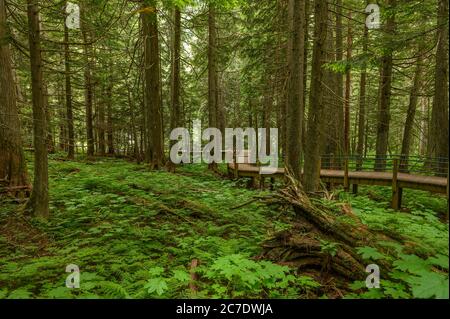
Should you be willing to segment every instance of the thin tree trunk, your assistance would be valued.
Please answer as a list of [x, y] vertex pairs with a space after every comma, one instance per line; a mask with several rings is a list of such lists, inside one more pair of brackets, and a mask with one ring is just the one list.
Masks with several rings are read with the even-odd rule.
[[131, 133], [133, 140], [133, 155], [139, 164], [141, 159], [140, 158], [139, 143], [136, 131], [136, 121], [134, 108], [134, 104], [132, 99], [130, 87], [129, 86], [127, 91], [128, 95], [128, 100], [129, 108], [131, 119]]
[[27, 206], [28, 210], [31, 210], [34, 215], [46, 218], [49, 214], [48, 174], [48, 163], [46, 139], [47, 134], [47, 130], [44, 101], [43, 96], [43, 82], [42, 65], [40, 41], [40, 30], [38, 0], [27, 0], [28, 7], [27, 9], [29, 34], [30, 57], [32, 88], [33, 122], [34, 157], [35, 155], [34, 170], [34, 177], [32, 194]]
[[[351, 70], [349, 67], [346, 73], [345, 89], [344, 112], [344, 153], [347, 158], [350, 154], [350, 110], [351, 88]], [[351, 21], [348, 22], [347, 45], [347, 60], [350, 61], [352, 56], [352, 36]], [[350, 11], [349, 16], [351, 20], [351, 13]]]
[[110, 82], [108, 85], [107, 92], [107, 96], [106, 121], [107, 119], [106, 128], [107, 137], [108, 155], [114, 156], [113, 155], [115, 154], [114, 139], [114, 126], [112, 114], [112, 105], [113, 83], [111, 79], [110, 78]]
[[427, 98], [422, 98], [421, 101], [420, 106], [421, 114], [420, 112], [421, 117], [420, 122], [420, 132], [419, 151], [419, 155], [425, 157], [427, 154], [427, 134], [428, 130], [427, 109]]
[[[208, 22], [208, 113], [209, 127], [213, 128], [217, 127], [217, 84], [217, 68], [216, 64], [217, 54], [216, 49], [217, 44], [216, 35], [216, 23], [215, 10], [214, 5], [210, 3], [209, 5]], [[216, 169], [217, 164], [212, 162], [209, 166], [210, 169]]]
[[[365, 134], [366, 112], [366, 89], [367, 67], [365, 62], [361, 71], [360, 80], [359, 105], [358, 128], [358, 137], [357, 148], [356, 152], [358, 156], [357, 168], [360, 169], [362, 168], [362, 158], [364, 154], [365, 139], [364, 138]], [[367, 55], [368, 45], [368, 29], [366, 25], [364, 25], [363, 46], [363, 55]]]
[[[388, 148], [389, 138], [390, 113], [392, 78], [393, 57], [391, 48], [386, 48], [386, 51], [381, 60], [380, 82], [379, 87], [379, 103], [377, 129], [375, 171], [381, 171], [385, 170], [386, 164], [386, 157]], [[387, 17], [386, 27], [385, 31], [387, 40], [390, 40], [395, 31], [395, 16], [392, 14]], [[394, 8], [396, 0], [388, 0], [387, 3], [390, 8]]]
[[[65, 100], [64, 102], [63, 92], [58, 85], [57, 92], [57, 99], [59, 107], [58, 109], [59, 125], [59, 149], [62, 151], [67, 151], [67, 140], [66, 117], [66, 113], [64, 108], [63, 108]], [[59, 81], [59, 76], [58, 79]]]
[[422, 62], [420, 58], [415, 71], [413, 82], [410, 93], [409, 104], [405, 124], [401, 152], [401, 160], [400, 167], [401, 171], [408, 172], [408, 158], [410, 153], [411, 143], [412, 136], [415, 118], [418, 101], [418, 97], [420, 89], [420, 84], [422, 69]]
[[[179, 9], [175, 8], [173, 12], [173, 21], [174, 25], [173, 29], [172, 50], [172, 65], [171, 88], [171, 120], [170, 125], [171, 131], [175, 129], [182, 126], [181, 120], [180, 99], [180, 68], [181, 36], [181, 14]], [[171, 160], [168, 161], [170, 167], [169, 168], [171, 171], [175, 171], [175, 166]], [[175, 141], [171, 141], [171, 147], [174, 145]]]
[[67, 114], [66, 119], [67, 119], [68, 139], [68, 159], [74, 159], [75, 155], [75, 151], [74, 146], [75, 142], [74, 131], [73, 112], [72, 101], [71, 73], [71, 67], [69, 41], [69, 30], [64, 22], [64, 41], [65, 63], [65, 86], [66, 106], [66, 110]]
[[[337, 141], [337, 146], [336, 153], [337, 157], [342, 155], [345, 147], [344, 134], [345, 128], [344, 103], [344, 87], [343, 74], [339, 72], [336, 75], [336, 98], [338, 106], [336, 109], [336, 136], [334, 137]], [[337, 0], [336, 3], [336, 61], [341, 61], [344, 59], [343, 54], [343, 29], [342, 18], [343, 14], [342, 5], [342, 0]], [[339, 159], [338, 166], [339, 168], [342, 164]]]
[[[339, 139], [339, 136], [343, 136], [343, 125], [341, 121], [339, 124], [339, 116], [335, 116], [343, 111], [342, 102], [342, 92], [337, 92], [336, 89], [340, 90], [343, 88], [338, 86], [339, 78], [342, 79], [342, 74], [336, 73], [330, 69], [325, 69], [324, 72], [323, 81], [324, 85], [323, 102], [325, 108], [324, 115], [324, 127], [327, 128], [324, 134], [324, 142], [320, 150], [321, 155], [328, 155], [322, 158], [322, 167], [329, 167], [334, 166], [334, 155], [340, 154], [342, 146]], [[328, 31], [326, 43], [326, 50], [325, 63], [332, 63], [336, 61], [336, 50], [342, 50], [342, 48], [335, 48], [336, 43], [333, 38], [333, 28], [332, 24], [328, 24]], [[328, 19], [333, 22], [333, 16], [332, 12], [328, 12]]]
[[98, 151], [100, 156], [105, 156], [106, 154], [106, 146], [105, 142], [106, 132], [106, 122], [105, 107], [107, 95], [104, 84], [102, 84], [101, 87], [101, 93], [102, 97], [99, 99], [98, 104], [97, 110], [98, 114], [97, 126], [98, 136]]
[[[93, 121], [93, 92], [92, 69], [92, 65], [91, 61], [92, 57], [92, 44], [88, 43], [92, 40], [89, 37], [90, 33], [87, 29], [85, 23], [81, 22], [81, 30], [83, 38], [84, 43], [83, 47], [84, 53], [84, 61], [85, 65], [84, 74], [84, 83], [86, 115], [86, 125], [87, 147], [87, 157], [94, 157], [94, 144]], [[85, 15], [85, 8], [83, 8], [82, 14]]]
[[53, 136], [51, 120], [52, 116], [49, 101], [48, 85], [44, 82], [43, 85], [43, 97], [44, 101], [45, 113], [47, 124], [47, 145], [48, 153], [52, 154], [53, 153], [55, 152], [55, 149], [53, 141]]

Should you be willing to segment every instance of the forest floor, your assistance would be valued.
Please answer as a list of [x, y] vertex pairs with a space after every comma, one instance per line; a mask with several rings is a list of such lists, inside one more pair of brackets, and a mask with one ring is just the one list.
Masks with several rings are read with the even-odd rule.
[[[115, 159], [65, 161], [54, 155], [49, 162], [51, 209], [51, 217], [48, 221], [35, 218], [27, 218], [18, 213], [22, 205], [9, 198], [0, 198], [0, 298], [243, 298], [329, 298], [320, 288], [320, 278], [311, 278], [285, 266], [256, 258], [262, 251], [262, 243], [277, 232], [291, 228], [296, 216], [292, 210], [278, 210], [254, 198], [270, 195], [271, 191], [247, 189], [245, 180], [234, 181], [222, 178], [208, 171], [204, 165], [189, 165], [178, 168], [175, 174], [164, 171], [152, 172], [146, 166]], [[406, 235], [440, 271], [438, 281], [448, 288], [448, 225], [440, 220], [448, 205], [444, 197], [406, 189], [404, 196], [405, 211], [395, 212], [389, 209], [390, 189], [379, 187], [360, 187], [360, 196], [339, 192], [337, 201], [322, 200], [326, 206], [335, 207], [347, 203], [368, 228]], [[407, 297], [417, 296], [419, 288], [391, 287], [390, 293], [365, 295], [361, 291], [348, 297]], [[78, 265], [81, 275], [80, 289], [65, 288], [66, 268], [69, 264]], [[396, 270], [409, 272], [408, 266], [398, 263]], [[375, 256], [362, 248], [362, 254]], [[354, 289], [359, 291], [358, 283], [353, 283]]]

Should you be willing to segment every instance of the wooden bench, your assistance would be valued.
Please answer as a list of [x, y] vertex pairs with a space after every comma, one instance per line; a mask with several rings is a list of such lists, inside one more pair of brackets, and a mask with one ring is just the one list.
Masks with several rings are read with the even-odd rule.
[[233, 162], [228, 164], [228, 170], [229, 176], [233, 177], [236, 179], [240, 177], [247, 177], [251, 178], [251, 186], [257, 188], [264, 188], [265, 178], [270, 178], [270, 185], [272, 189], [275, 181], [275, 177], [284, 177], [284, 168], [278, 168], [276, 172], [272, 174], [261, 174], [261, 166], [256, 163], [250, 163], [251, 155], [250, 150], [245, 150], [240, 154], [236, 154], [236, 152], [230, 151], [233, 152]]

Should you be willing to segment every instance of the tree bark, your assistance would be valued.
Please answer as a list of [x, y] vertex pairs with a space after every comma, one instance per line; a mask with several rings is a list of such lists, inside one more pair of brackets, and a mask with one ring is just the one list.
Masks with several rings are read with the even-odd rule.
[[304, 33], [305, 23], [305, 5], [304, 0], [291, 0], [293, 12], [290, 24], [290, 35], [292, 38], [292, 53], [289, 55], [290, 59], [289, 63], [290, 75], [288, 95], [287, 124], [287, 166], [295, 178], [301, 180], [301, 158], [302, 124], [304, 109], [304, 83], [303, 79], [304, 75], [304, 53], [305, 37]]
[[402, 142], [401, 155], [400, 169], [403, 173], [408, 171], [408, 159], [410, 152], [411, 142], [414, 124], [416, 112], [418, 101], [418, 97], [420, 89], [420, 82], [422, 70], [422, 62], [420, 58], [417, 63], [416, 69], [414, 75], [413, 84], [411, 88], [408, 109], [405, 124], [403, 138]]
[[[91, 39], [89, 38], [90, 33], [87, 29], [86, 25], [81, 20], [81, 30], [83, 38], [84, 43], [83, 47], [84, 55], [84, 62], [85, 66], [84, 71], [84, 83], [86, 115], [86, 126], [87, 148], [87, 157], [94, 157], [94, 144], [93, 121], [93, 90], [94, 92], [92, 77], [92, 65], [91, 61], [92, 57], [92, 44], [90, 44]], [[82, 14], [84, 15], [86, 13], [86, 9], [83, 6]]]
[[46, 218], [49, 214], [48, 176], [48, 164], [46, 138], [47, 136], [47, 127], [43, 94], [43, 81], [40, 36], [40, 28], [38, 0], [27, 0], [28, 7], [27, 9], [29, 34], [30, 58], [32, 87], [33, 121], [34, 160], [34, 175], [33, 188], [30, 200], [27, 207], [34, 215]]
[[[171, 118], [170, 125], [171, 131], [175, 129], [182, 126], [180, 104], [180, 66], [181, 38], [181, 14], [179, 8], [175, 8], [173, 11], [173, 24], [172, 55], [172, 64], [171, 87]], [[174, 166], [173, 162], [169, 159], [170, 166], [170, 170], [174, 171]], [[171, 141], [170, 147], [172, 147], [176, 141]]]
[[[392, 72], [393, 62], [392, 49], [389, 43], [394, 35], [395, 29], [395, 18], [393, 14], [390, 14], [387, 18], [385, 30], [387, 43], [385, 53], [381, 60], [380, 82], [379, 87], [379, 103], [377, 129], [376, 152], [375, 171], [383, 171], [386, 167], [386, 157], [388, 148], [389, 138], [390, 113], [392, 78]], [[387, 4], [390, 8], [394, 8], [396, 0], [388, 0]]]
[[[357, 149], [356, 151], [358, 158], [357, 166], [360, 170], [362, 167], [362, 158], [364, 154], [365, 138], [364, 140], [365, 134], [366, 112], [366, 90], [367, 68], [366, 63], [364, 63], [360, 76], [360, 90], [359, 94], [358, 129], [358, 136]], [[368, 49], [368, 29], [366, 25], [364, 25], [363, 46], [363, 55], [366, 56]]]
[[137, 134], [136, 129], [136, 125], [135, 106], [132, 99], [131, 90], [129, 86], [128, 85], [127, 92], [128, 104], [130, 113], [131, 121], [131, 133], [133, 140], [133, 155], [139, 164], [141, 160], [140, 156], [139, 143]]
[[[67, 151], [67, 142], [66, 113], [65, 109], [63, 108], [65, 100], [64, 99], [64, 94], [63, 90], [59, 86], [57, 89], [57, 97], [58, 105], [62, 106], [58, 109], [59, 125], [59, 149], [62, 151]], [[62, 78], [60, 79], [58, 76], [58, 80], [64, 80]]]
[[161, 104], [160, 64], [157, 15], [156, 0], [145, 0], [143, 10], [141, 16], [143, 25], [144, 47], [144, 67], [145, 89], [145, 104], [147, 108], [147, 119], [146, 124], [148, 128], [148, 155], [151, 169], [160, 169], [164, 164], [163, 141], [162, 113]]
[[43, 86], [43, 93], [45, 112], [47, 124], [47, 145], [48, 153], [52, 154], [55, 152], [55, 148], [53, 138], [53, 133], [51, 120], [52, 116], [52, 111], [50, 107], [48, 87], [46, 83], [44, 81]]
[[109, 79], [110, 83], [108, 85], [107, 92], [107, 96], [106, 119], [107, 123], [106, 124], [107, 144], [108, 148], [108, 155], [114, 156], [113, 155], [115, 154], [114, 139], [114, 126], [112, 112], [112, 104], [113, 98], [112, 100], [113, 88], [113, 83], [111, 79]]
[[[345, 141], [344, 140], [344, 128], [345, 124], [344, 107], [344, 87], [343, 74], [338, 72], [336, 75], [336, 98], [338, 106], [336, 109], [337, 118], [336, 121], [336, 134], [334, 138], [336, 139], [336, 150], [335, 155], [339, 156], [343, 154]], [[343, 30], [342, 17], [343, 13], [342, 6], [342, 0], [337, 0], [336, 3], [336, 61], [342, 61], [344, 57], [343, 56]], [[339, 168], [342, 163], [339, 162]]]
[[305, 157], [303, 182], [305, 191], [310, 192], [316, 191], [319, 185], [320, 173], [320, 151], [323, 141], [322, 127], [323, 125], [323, 89], [322, 85], [323, 73], [323, 64], [325, 56], [325, 51], [327, 35], [327, 25], [328, 5], [326, 0], [315, 0], [315, 15], [314, 40], [313, 55], [311, 73], [311, 81], [307, 136], [305, 148]]
[[105, 156], [106, 154], [106, 143], [105, 145], [106, 137], [106, 119], [105, 108], [107, 93], [107, 92], [103, 83], [101, 86], [101, 93], [102, 97], [98, 99], [97, 110], [97, 121], [98, 143], [98, 151], [100, 156]]
[[[339, 86], [339, 79], [342, 79], [342, 74], [334, 72], [333, 70], [327, 68], [324, 70], [323, 81], [324, 85], [323, 102], [325, 108], [324, 113], [324, 126], [326, 129], [324, 132], [324, 142], [320, 150], [321, 155], [327, 155], [322, 158], [322, 167], [335, 167], [334, 156], [341, 154], [342, 145], [339, 137], [343, 137], [343, 122], [340, 122], [340, 116], [343, 112], [342, 95], [342, 86]], [[342, 43], [340, 43], [340, 48], [334, 47], [338, 45], [333, 38], [333, 26], [328, 23], [328, 31], [326, 43], [326, 48], [325, 63], [332, 63], [336, 61], [337, 51], [342, 50]], [[328, 19], [333, 22], [333, 16], [332, 12], [328, 12]]]
[[[216, 62], [217, 58], [217, 54], [216, 25], [216, 18], [214, 5], [210, 3], [209, 5], [208, 22], [208, 113], [209, 127], [213, 128], [217, 128], [217, 99], [218, 95], [217, 90], [217, 67]], [[215, 169], [217, 165], [216, 163], [211, 163], [209, 166], [210, 169]]]
[[[349, 66], [346, 73], [345, 89], [344, 110], [344, 154], [347, 158], [350, 154], [350, 110], [351, 88], [351, 69]], [[352, 36], [351, 21], [348, 22], [347, 45], [347, 61], [350, 61], [352, 56]], [[351, 20], [351, 13], [350, 11], [349, 16]]]
[[9, 44], [9, 33], [7, 29], [6, 18], [6, 5], [5, 0], [0, 0], [0, 146], [1, 150], [0, 155], [0, 179], [6, 179], [8, 187], [28, 186], [29, 182], [25, 158], [22, 146], [21, 128], [16, 100], [16, 89], [11, 61], [12, 59]]
[[441, 160], [448, 157], [448, 140], [449, 136], [448, 107], [449, 98], [448, 97], [448, 82], [449, 78], [448, 63], [448, 20], [449, 0], [438, 0], [438, 22], [437, 43], [436, 58], [435, 73], [434, 94], [430, 130], [430, 136], [429, 143], [431, 143], [431, 150], [434, 157], [439, 158], [439, 164], [436, 172], [439, 174], [445, 174], [448, 168], [448, 164]]
[[73, 116], [72, 97], [71, 74], [71, 67], [69, 41], [69, 31], [64, 21], [64, 41], [65, 63], [65, 86], [66, 108], [67, 115], [66, 117], [67, 121], [68, 137], [68, 159], [74, 159], [75, 155], [75, 150], [74, 143], [75, 145], [74, 128]]

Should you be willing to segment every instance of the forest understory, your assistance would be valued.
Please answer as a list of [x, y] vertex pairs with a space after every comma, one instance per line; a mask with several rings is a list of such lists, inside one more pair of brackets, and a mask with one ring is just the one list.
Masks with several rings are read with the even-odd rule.
[[[24, 202], [1, 193], [0, 201], [0, 298], [334, 298], [448, 298], [448, 223], [441, 222], [448, 205], [445, 197], [407, 189], [404, 195], [405, 209], [395, 212], [389, 207], [391, 188], [362, 187], [358, 195], [343, 192], [341, 188], [308, 198], [294, 182], [287, 187], [278, 181], [274, 190], [249, 189], [245, 180], [234, 180], [212, 173], [202, 164], [177, 167], [176, 173], [149, 170], [148, 166], [111, 158], [69, 161], [61, 154], [50, 155], [49, 168], [51, 220], [30, 217], [23, 213]], [[379, 264], [381, 275], [380, 289], [367, 289], [365, 267], [370, 264]], [[79, 266], [81, 277], [79, 289], [66, 289], [66, 267], [69, 263]]]
[[72, 0], [0, 0], [0, 299], [188, 299], [380, 299], [449, 299], [448, 159], [449, 155], [449, 0]]

